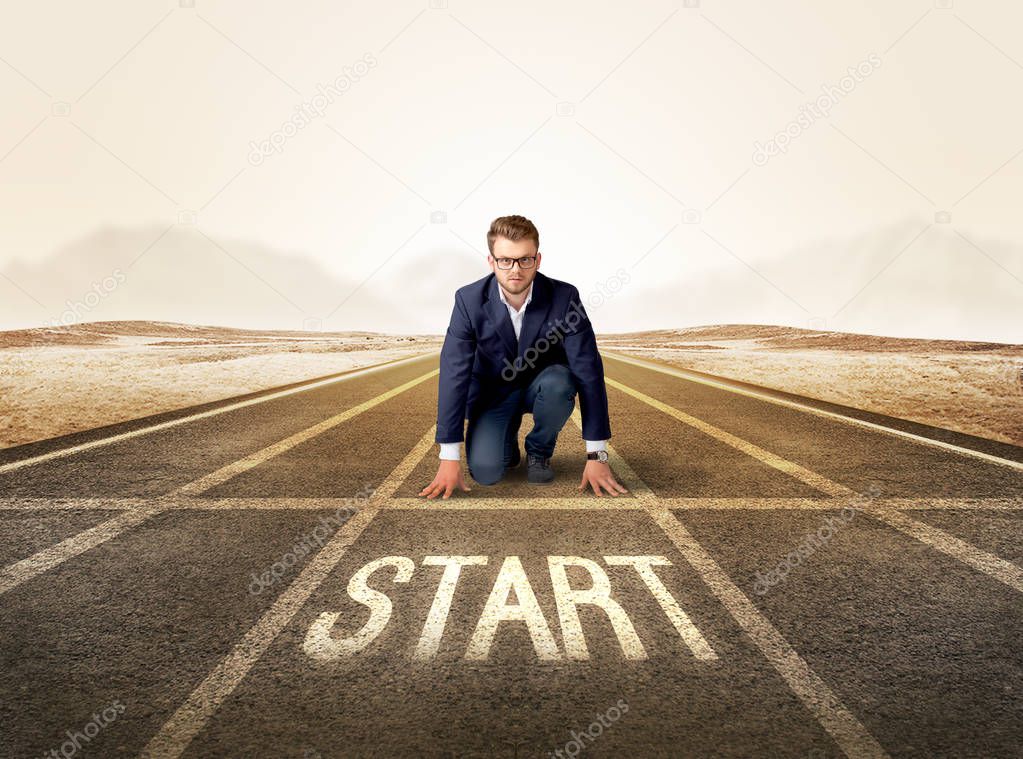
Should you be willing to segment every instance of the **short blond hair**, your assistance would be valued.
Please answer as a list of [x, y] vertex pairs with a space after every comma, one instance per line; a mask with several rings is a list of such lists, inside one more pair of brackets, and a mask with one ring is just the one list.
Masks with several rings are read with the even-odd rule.
[[518, 215], [511, 215], [497, 218], [493, 221], [487, 235], [488, 248], [492, 256], [494, 243], [497, 237], [503, 237], [515, 242], [524, 239], [533, 239], [537, 252], [539, 248], [539, 233], [534, 224], [528, 218]]

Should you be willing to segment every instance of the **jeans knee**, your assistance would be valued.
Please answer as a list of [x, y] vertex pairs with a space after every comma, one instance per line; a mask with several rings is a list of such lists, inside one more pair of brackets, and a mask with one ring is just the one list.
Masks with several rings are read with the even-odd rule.
[[573, 400], [577, 390], [574, 380], [568, 367], [561, 365], [554, 365], [544, 370], [540, 379], [540, 391], [547, 399], [558, 399]]
[[503, 478], [505, 470], [504, 464], [499, 462], [496, 464], [489, 462], [470, 461], [468, 464], [469, 473], [475, 482], [481, 485], [492, 485], [497, 483]]

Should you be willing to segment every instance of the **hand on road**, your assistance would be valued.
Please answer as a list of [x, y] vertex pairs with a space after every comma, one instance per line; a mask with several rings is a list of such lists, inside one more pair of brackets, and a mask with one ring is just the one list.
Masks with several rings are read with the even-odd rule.
[[458, 488], [466, 492], [470, 492], [470, 488], [466, 485], [459, 460], [440, 460], [437, 473], [433, 481], [418, 494], [421, 496], [426, 495], [428, 499], [432, 499], [442, 493], [445, 500]]
[[615, 479], [608, 464], [593, 460], [587, 460], [578, 490], [585, 491], [587, 485], [591, 485], [596, 496], [603, 497], [602, 488], [615, 497], [628, 492], [626, 488], [618, 483]]

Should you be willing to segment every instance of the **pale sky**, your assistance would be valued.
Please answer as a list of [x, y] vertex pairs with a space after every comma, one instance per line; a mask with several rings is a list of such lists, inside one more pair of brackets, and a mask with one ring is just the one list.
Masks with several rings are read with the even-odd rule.
[[[748, 322], [905, 336], [1023, 342], [1023, 33], [1023, 3], [1003, 0], [946, 0], [653, 1], [618, 4], [535, 2], [246, 3], [239, 0], [77, 2], [4, 2], [0, 38], [0, 329], [111, 319], [151, 319], [260, 328], [444, 332], [456, 288], [487, 273], [485, 233], [494, 216], [522, 213], [539, 226], [544, 273], [574, 283], [587, 298], [623, 271], [629, 280], [610, 298], [590, 300], [588, 310], [598, 332]], [[755, 155], [788, 130], [785, 152]], [[316, 95], [340, 78], [342, 91], [317, 106]], [[304, 110], [302, 127], [284, 124]]]

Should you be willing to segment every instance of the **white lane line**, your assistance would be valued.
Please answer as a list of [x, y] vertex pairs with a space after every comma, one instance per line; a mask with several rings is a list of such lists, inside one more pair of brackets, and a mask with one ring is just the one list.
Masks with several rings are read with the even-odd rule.
[[33, 497], [16, 497], [12, 498], [0, 498], [0, 511], [89, 511], [112, 510], [128, 510], [146, 506], [152, 504], [152, 499], [128, 498], [55, 498]]
[[[126, 498], [77, 498], [55, 499], [29, 497], [0, 499], [0, 511], [79, 511], [130, 510], [158, 503], [167, 510], [333, 510], [347, 503], [346, 499], [326, 497], [294, 498], [280, 497], [183, 497], [152, 499]], [[381, 507], [387, 509], [414, 510], [497, 510], [503, 509], [558, 510], [585, 509], [610, 510], [643, 508], [635, 499], [622, 496], [616, 499], [598, 498], [592, 495], [542, 498], [512, 497], [477, 497], [458, 495], [447, 500], [416, 497], [394, 497]], [[790, 510], [835, 511], [847, 506], [862, 507], [863, 496], [806, 498], [794, 497], [678, 497], [660, 496], [658, 502], [674, 510]], [[977, 512], [1023, 511], [1023, 498], [878, 498], [871, 501], [876, 508], [907, 513], [950, 510]]]
[[[840, 510], [846, 506], [861, 508], [864, 502], [864, 495], [857, 494], [849, 497], [837, 496], [826, 498], [770, 497], [731, 498], [705, 497], [660, 497], [660, 502], [674, 509], [765, 510]], [[937, 510], [992, 511], [1010, 511], [1023, 510], [1023, 498], [910, 498], [900, 497], [886, 498], [871, 498], [870, 504], [890, 510], [907, 512]]]
[[897, 510], [871, 507], [865, 511], [878, 520], [931, 547], [985, 574], [998, 580], [1014, 590], [1023, 593], [1023, 569], [1008, 561], [974, 546], [933, 526], [911, 518], [904, 513]]
[[175, 490], [171, 495], [195, 496], [222, 484], [232, 478], [292, 449], [297, 446], [402, 393], [439, 374], [439, 369], [435, 369], [304, 430], [266, 447]]
[[667, 508], [652, 506], [647, 511], [735, 620], [802, 702], [848, 757], [887, 757], [882, 747], [823, 680], [799, 655], [782, 635], [735, 584], [689, 532]]
[[[515, 496], [505, 497], [473, 497], [458, 494], [447, 500], [400, 497], [392, 498], [383, 508], [406, 510], [574, 510], [634, 510], [644, 508], [640, 502], [630, 496], [598, 497], [592, 495], [573, 497], [533, 498]], [[863, 509], [865, 500], [863, 495], [856, 494], [852, 496], [838, 496], [825, 498], [771, 497], [730, 498], [716, 497], [676, 497], [658, 496], [659, 503], [675, 510], [724, 510], [729, 511], [784, 510], [838, 511], [847, 506]], [[999, 498], [955, 499], [876, 498], [871, 500], [871, 505], [887, 510], [911, 514], [916, 511], [943, 510], [959, 510], [975, 512], [1023, 511], [1023, 499]], [[239, 499], [236, 504], [232, 499], [203, 499], [194, 502], [200, 504], [223, 504], [223, 508], [249, 508], [253, 502]], [[322, 508], [311, 500], [307, 506], [297, 501], [281, 508]], [[619, 480], [634, 494], [633, 481], [623, 475]], [[271, 504], [262, 508], [276, 508]]]
[[750, 389], [738, 387], [689, 372], [683, 369], [665, 366], [609, 351], [600, 351], [617, 360], [651, 370], [771, 403], [784, 406], [820, 416], [911, 440], [927, 445], [1014, 469], [1023, 472], [1023, 463], [905, 431], [790, 400], [776, 397]]
[[147, 745], [140, 756], [150, 759], [172, 759], [180, 756], [294, 616], [335, 568], [347, 551], [380, 510], [380, 505], [390, 497], [432, 447], [436, 429], [434, 425], [385, 479], [363, 508], [344, 525], [309, 561], [295, 579], [276, 599], [271, 607], [192, 693]]
[[538, 496], [533, 498], [516, 496], [508, 497], [474, 497], [462, 494], [453, 494], [448, 500], [407, 497], [391, 499], [384, 508], [394, 510], [447, 511], [531, 510], [536, 511], [580, 510], [638, 510], [642, 508], [635, 499], [624, 496], [618, 497], [613, 504], [607, 503], [611, 498], [600, 499], [594, 496], [584, 497], [546, 497]]
[[[1019, 567], [937, 528], [911, 518], [903, 512], [889, 508], [876, 508], [870, 499], [860, 496], [853, 490], [717, 428], [614, 380], [606, 379], [609, 384], [667, 414], [706, 433], [739, 450], [823, 492], [836, 497], [834, 508], [841, 508], [841, 498], [860, 498], [857, 508], [881, 522], [893, 527], [935, 549], [1019, 591], [1023, 591], [1020, 580], [1023, 572]], [[577, 410], [572, 413], [579, 426], [581, 421]]]
[[624, 384], [609, 378], [604, 378], [607, 384], [678, 420], [751, 457], [796, 479], [813, 488], [832, 496], [848, 496], [854, 494], [852, 490], [799, 465], [675, 408]]
[[150, 517], [172, 508], [175, 496], [179, 494], [194, 495], [260, 463], [327, 429], [362, 413], [437, 374], [438, 370], [433, 371], [386, 392], [306, 430], [188, 484], [174, 492], [149, 501], [149, 505], [120, 514], [58, 544], [0, 570], [0, 594], [57, 565], [136, 526]]
[[26, 581], [134, 527], [163, 510], [159, 505], [123, 511], [116, 516], [61, 542], [5, 567], [0, 572], [0, 594], [4, 593]]
[[890, 509], [910, 511], [925, 511], [935, 509], [960, 510], [1023, 510], [1023, 496], [1015, 498], [1007, 497], [973, 498], [904, 498], [877, 499], [877, 504]]
[[430, 352], [395, 361], [386, 362], [358, 369], [341, 376], [317, 381], [298, 387], [280, 391], [183, 417], [108, 437], [90, 441], [66, 448], [52, 451], [32, 457], [0, 465], [0, 474], [21, 468], [144, 435], [276, 399], [364, 376], [415, 361], [434, 354]]
[[[783, 636], [731, 579], [612, 446], [607, 445], [611, 467], [622, 479], [643, 505], [646, 511], [667, 536], [754, 644], [813, 716], [850, 758], [882, 759], [888, 756], [878, 742], [841, 701], [822, 678], [815, 673]], [[581, 431], [581, 420], [577, 409], [572, 416]], [[619, 500], [605, 495], [606, 500]]]

